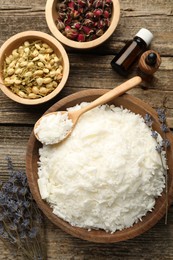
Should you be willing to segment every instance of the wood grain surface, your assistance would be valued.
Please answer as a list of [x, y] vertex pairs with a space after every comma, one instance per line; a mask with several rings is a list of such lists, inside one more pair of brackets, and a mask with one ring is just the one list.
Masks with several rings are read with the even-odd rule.
[[[68, 95], [83, 89], [94, 88], [101, 88], [110, 89], [126, 80], [112, 70], [110, 63], [114, 56], [126, 42], [132, 38], [140, 28], [145, 27], [151, 30], [155, 34], [150, 48], [160, 53], [162, 61], [159, 71], [155, 73], [155, 77], [151, 83], [141, 83], [140, 86], [128, 92], [148, 103], [155, 108], [162, 106], [163, 101], [166, 97], [166, 104], [169, 127], [173, 128], [173, 35], [172, 31], [173, 25], [173, 0], [148, 0], [144, 1], [134, 0], [120, 0], [121, 10], [121, 14], [120, 21], [116, 30], [110, 39], [98, 48], [87, 51], [78, 51], [66, 48], [69, 56], [71, 66], [69, 79], [65, 87], [59, 95], [47, 104], [35, 107], [30, 107], [13, 102], [0, 91], [0, 175], [2, 180], [7, 179], [8, 175], [5, 159], [6, 155], [10, 155], [17, 169], [25, 169], [25, 155], [27, 143], [34, 123], [40, 116], [45, 111], [53, 104], [62, 98]], [[151, 229], [139, 237], [123, 242], [112, 244], [97, 244], [74, 238], [53, 225], [49, 220], [45, 219], [48, 251], [48, 259], [53, 260], [117, 260], [121, 259], [126, 260], [173, 260], [173, 206], [169, 209], [168, 220], [168, 224], [164, 225], [164, 218], [156, 225]], [[12, 1], [0, 0], [0, 45], [11, 36], [17, 33], [27, 30], [37, 30], [51, 34], [46, 23], [45, 16], [45, 8], [46, 0], [16, 0]], [[8, 251], [0, 241], [0, 260], [14, 260], [12, 253]], [[136, 74], [136, 65], [129, 76], [129, 78]]]

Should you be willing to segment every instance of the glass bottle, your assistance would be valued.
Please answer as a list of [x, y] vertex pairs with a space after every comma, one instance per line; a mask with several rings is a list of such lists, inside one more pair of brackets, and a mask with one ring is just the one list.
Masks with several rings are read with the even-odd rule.
[[125, 76], [127, 76], [130, 68], [134, 64], [137, 59], [147, 48], [151, 42], [153, 38], [153, 34], [148, 30], [144, 28], [141, 28], [132, 40], [128, 42], [127, 43], [114, 58], [111, 62], [111, 65], [113, 69], [117, 71], [120, 75]]

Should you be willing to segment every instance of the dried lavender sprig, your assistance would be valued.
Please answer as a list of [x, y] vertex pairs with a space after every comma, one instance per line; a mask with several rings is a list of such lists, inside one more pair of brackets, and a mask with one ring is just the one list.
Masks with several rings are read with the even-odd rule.
[[166, 122], [166, 116], [165, 101], [167, 100], [164, 100], [163, 103], [164, 108], [161, 108], [157, 109], [157, 112], [158, 118], [161, 124], [161, 129], [164, 135], [164, 137], [162, 141], [161, 142], [157, 141], [158, 136], [158, 133], [152, 129], [153, 120], [152, 119], [151, 115], [147, 114], [145, 115], [144, 120], [146, 124], [151, 130], [152, 134], [151, 135], [157, 142], [156, 149], [156, 150], [160, 155], [162, 166], [164, 170], [165, 174], [165, 184], [166, 202], [166, 209], [165, 220], [165, 224], [167, 224], [168, 212], [168, 179], [167, 168], [166, 170], [163, 162], [162, 153], [164, 150], [166, 154], [167, 150], [170, 146], [170, 142], [166, 137], [166, 133], [169, 132], [169, 129]]
[[12, 162], [10, 158], [7, 158], [8, 164], [8, 168], [10, 176], [9, 180], [4, 184], [0, 183], [0, 238], [9, 245], [16, 248], [21, 251], [26, 259], [38, 259], [42, 260], [46, 259], [46, 248], [43, 244], [41, 232], [42, 230], [42, 217], [41, 213], [36, 204], [30, 192], [27, 182], [26, 176], [23, 172], [19, 171], [15, 171]]
[[147, 126], [150, 127], [152, 126], [153, 122], [151, 115], [147, 113], [144, 117], [144, 120]]
[[151, 136], [155, 139], [159, 138], [158, 137], [158, 133], [156, 131], [152, 130], [152, 132]]
[[169, 132], [169, 129], [165, 123], [163, 123], [162, 122], [161, 127], [162, 132], [166, 133]]
[[157, 112], [158, 118], [161, 124], [161, 128], [162, 132], [166, 133], [169, 132], [169, 129], [166, 122], [166, 109], [164, 108], [160, 108], [156, 110], [158, 111]]
[[[168, 98], [164, 97], [163, 102], [163, 108], [161, 108], [157, 109], [157, 113], [159, 121], [161, 122], [161, 129], [164, 135], [164, 138], [161, 145], [162, 145], [162, 149], [166, 152], [167, 152], [167, 150], [170, 146], [170, 142], [167, 138], [166, 140], [166, 133], [169, 132], [169, 129], [167, 125], [166, 118], [166, 106], [165, 106], [167, 99]], [[166, 211], [165, 220], [165, 224], [167, 224], [168, 214], [168, 177], [167, 170], [165, 170], [165, 179], [166, 185], [165, 189], [166, 195]]]
[[166, 122], [166, 118], [165, 109], [164, 108], [161, 108], [157, 109], [157, 112], [158, 118], [161, 123], [165, 123]]

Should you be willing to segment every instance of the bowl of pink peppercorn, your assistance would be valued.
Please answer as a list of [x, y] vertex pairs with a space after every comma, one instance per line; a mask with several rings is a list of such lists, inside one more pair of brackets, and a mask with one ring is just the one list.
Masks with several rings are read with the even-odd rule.
[[87, 49], [96, 47], [104, 42], [112, 35], [116, 28], [118, 24], [120, 16], [120, 7], [119, 0], [47, 0], [46, 7], [46, 20], [49, 28], [52, 33], [60, 42], [69, 47], [80, 49]]

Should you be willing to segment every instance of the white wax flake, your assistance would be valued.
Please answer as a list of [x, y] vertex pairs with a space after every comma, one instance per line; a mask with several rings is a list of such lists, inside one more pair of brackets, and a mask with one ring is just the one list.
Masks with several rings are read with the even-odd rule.
[[62, 114], [61, 112], [57, 112], [56, 114], [52, 114], [44, 116], [40, 121], [39, 125], [37, 126], [35, 130], [35, 134], [37, 134], [38, 138], [42, 143], [47, 145], [52, 144], [58, 143], [58, 142], [62, 141], [71, 130], [73, 125], [72, 120], [68, 118], [68, 112]]
[[[57, 146], [50, 146], [44, 145], [39, 151], [40, 158], [38, 171], [39, 179], [38, 181], [42, 198], [46, 200], [53, 209], [53, 213], [72, 225], [88, 229], [102, 229], [111, 233], [131, 226], [141, 220], [148, 212], [153, 210], [156, 198], [160, 196], [165, 186], [165, 180], [164, 171], [160, 155], [156, 151], [156, 141], [151, 135], [151, 131], [146, 125], [142, 117], [133, 113], [126, 109], [113, 106], [104, 105], [96, 108], [82, 115], [70, 136], [62, 143]], [[86, 105], [82, 103], [77, 109]], [[69, 108], [70, 111], [77, 108]]]

